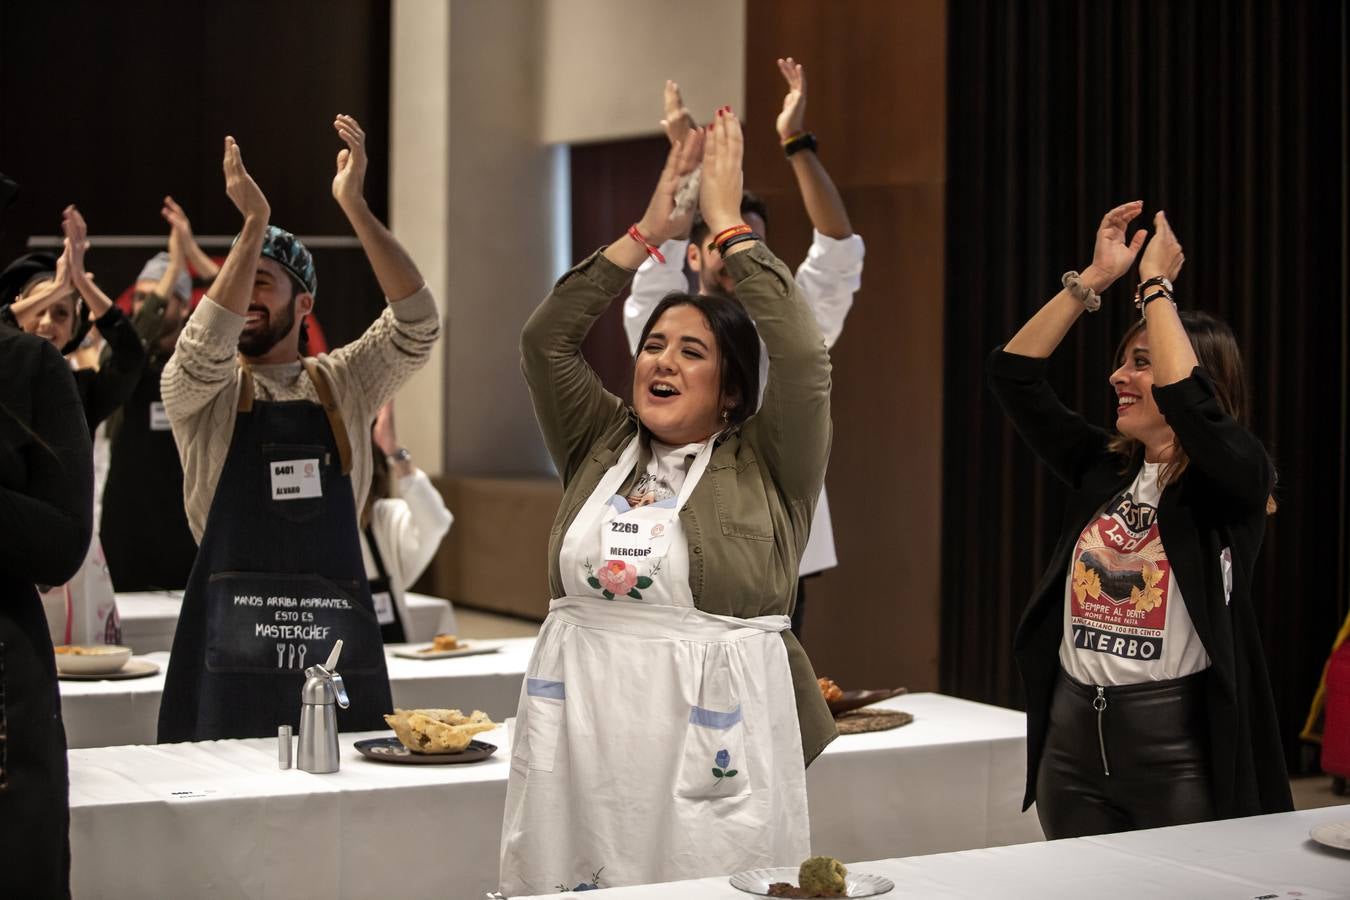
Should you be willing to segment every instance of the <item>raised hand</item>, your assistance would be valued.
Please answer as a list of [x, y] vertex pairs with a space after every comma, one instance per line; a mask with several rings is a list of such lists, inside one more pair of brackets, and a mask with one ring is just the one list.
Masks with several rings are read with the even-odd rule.
[[683, 139], [672, 146], [647, 208], [637, 226], [642, 235], [654, 244], [659, 245], [674, 235], [688, 231], [690, 216], [671, 218], [676, 206], [676, 194], [684, 177], [696, 169], [702, 158], [705, 142], [704, 133], [700, 128], [689, 132]]
[[[87, 235], [87, 225], [82, 215], [74, 205], [69, 205], [63, 212], [62, 226], [65, 237], [64, 242], [66, 250], [69, 284], [80, 296], [88, 306], [92, 316], [97, 320], [112, 306], [111, 299], [95, 284], [92, 273], [87, 272], [84, 265], [85, 253], [89, 246]], [[58, 261], [58, 279], [61, 267]]]
[[696, 122], [685, 105], [678, 84], [671, 80], [667, 80], [664, 87], [663, 102], [663, 118], [660, 122], [671, 144], [680, 142], [697, 128]]
[[226, 184], [226, 194], [246, 220], [250, 219], [265, 225], [270, 217], [270, 206], [263, 193], [244, 166], [240, 149], [233, 136], [226, 136], [225, 141], [223, 167]]
[[1143, 245], [1147, 234], [1142, 230], [1137, 231], [1127, 243], [1125, 237], [1127, 226], [1141, 213], [1143, 206], [1142, 201], [1130, 201], [1111, 210], [1103, 217], [1096, 234], [1092, 263], [1082, 274], [1083, 281], [1099, 293], [1103, 291], [1128, 271]]
[[170, 226], [169, 251], [172, 259], [185, 260], [199, 276], [210, 279], [215, 277], [219, 270], [219, 266], [196, 242], [190, 220], [180, 205], [170, 196], [165, 195], [161, 215]]
[[336, 171], [332, 184], [332, 194], [343, 209], [352, 209], [364, 203], [363, 184], [368, 162], [365, 146], [366, 135], [355, 118], [344, 114], [339, 114], [334, 121], [334, 128], [347, 147], [338, 152], [336, 160]]
[[776, 120], [776, 126], [780, 139], [785, 141], [804, 130], [804, 118], [806, 103], [806, 82], [803, 67], [791, 57], [777, 59], [777, 65], [787, 84], [788, 91], [784, 98], [783, 108]]
[[172, 231], [177, 233], [184, 241], [195, 241], [190, 221], [183, 209], [171, 196], [166, 195], [163, 201], [161, 215], [170, 226]]
[[1149, 239], [1139, 263], [1139, 274], [1141, 282], [1160, 275], [1166, 276], [1170, 281], [1175, 281], [1184, 263], [1184, 255], [1182, 246], [1171, 228], [1164, 211], [1160, 210], [1154, 216], [1154, 235]]
[[[63, 210], [62, 223], [65, 250], [62, 257], [66, 259], [66, 274], [72, 286], [79, 288], [89, 279], [84, 266], [85, 254], [89, 246], [87, 235], [87, 224], [82, 215], [74, 205], [69, 205]], [[61, 268], [58, 260], [58, 281]]]
[[742, 222], [740, 208], [743, 192], [743, 136], [739, 120], [729, 106], [720, 107], [709, 131], [704, 150], [700, 206], [703, 217], [713, 235]]

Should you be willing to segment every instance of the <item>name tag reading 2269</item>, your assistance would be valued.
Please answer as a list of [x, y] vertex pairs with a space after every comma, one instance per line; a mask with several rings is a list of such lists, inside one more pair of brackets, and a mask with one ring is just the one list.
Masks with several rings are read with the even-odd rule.
[[322, 497], [322, 487], [319, 459], [296, 459], [270, 462], [269, 467], [271, 480], [272, 500], [279, 501]]

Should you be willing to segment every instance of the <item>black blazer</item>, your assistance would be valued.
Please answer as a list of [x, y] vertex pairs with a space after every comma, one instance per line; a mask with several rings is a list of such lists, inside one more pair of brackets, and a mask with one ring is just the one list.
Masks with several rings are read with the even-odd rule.
[[[1190, 459], [1186, 470], [1161, 493], [1157, 522], [1168, 559], [1183, 589], [1188, 613], [1213, 665], [1206, 681], [1210, 774], [1216, 813], [1221, 818], [1288, 811], [1293, 808], [1274, 703], [1251, 599], [1252, 570], [1264, 535], [1267, 499], [1274, 483], [1273, 467], [1259, 439], [1220, 408], [1212, 379], [1198, 366], [1186, 380], [1152, 390], [1155, 402]], [[1026, 808], [1035, 800], [1037, 770], [1044, 744], [1063, 631], [1066, 573], [1073, 547], [1086, 524], [1139, 473], [1143, 459], [1126, 460], [1106, 447], [1111, 435], [1064, 407], [1045, 377], [1049, 361], [1006, 353], [999, 347], [988, 357], [987, 372], [990, 388], [1019, 434], [1039, 457], [1072, 491], [1054, 554], [1018, 625], [1014, 650], [1024, 682], [1028, 709]], [[1232, 593], [1226, 592], [1219, 555], [1228, 547], [1232, 560]]]

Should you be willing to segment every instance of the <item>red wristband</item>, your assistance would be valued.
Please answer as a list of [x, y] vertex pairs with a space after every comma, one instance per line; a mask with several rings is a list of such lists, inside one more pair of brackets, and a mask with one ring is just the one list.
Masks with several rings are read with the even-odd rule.
[[635, 222], [627, 231], [628, 236], [643, 246], [647, 254], [655, 259], [662, 264], [666, 264], [666, 259], [659, 249], [648, 241], [641, 233], [638, 229]]

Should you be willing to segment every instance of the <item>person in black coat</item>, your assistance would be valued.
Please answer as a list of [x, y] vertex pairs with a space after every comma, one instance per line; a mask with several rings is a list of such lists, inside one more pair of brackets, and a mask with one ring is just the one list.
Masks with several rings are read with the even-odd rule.
[[0, 324], [0, 844], [9, 863], [4, 874], [4, 894], [16, 897], [69, 897], [68, 784], [66, 749], [52, 642], [34, 583], [62, 584], [81, 566], [92, 534], [92, 446], [81, 403], [67, 362], [49, 342]]
[[1048, 358], [1083, 312], [1097, 309], [1101, 292], [1129, 270], [1147, 238], [1142, 229], [1126, 242], [1126, 227], [1143, 209], [1137, 200], [1109, 211], [1098, 230], [1092, 266], [1063, 276], [1065, 287], [988, 360], [990, 389], [1021, 436], [1072, 494], [1053, 557], [1018, 626], [1015, 651], [1028, 699], [1028, 768], [1024, 809], [1035, 800], [1044, 832], [1053, 839], [1293, 809], [1274, 705], [1254, 613], [1250, 582], [1268, 514], [1273, 513], [1274, 468], [1262, 444], [1243, 424], [1246, 396], [1241, 358], [1231, 329], [1212, 315], [1176, 311], [1172, 283], [1185, 257], [1162, 211], [1139, 263], [1141, 318], [1124, 337], [1110, 382], [1118, 398], [1115, 434], [1092, 426], [1062, 404], [1046, 379]]

